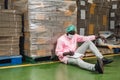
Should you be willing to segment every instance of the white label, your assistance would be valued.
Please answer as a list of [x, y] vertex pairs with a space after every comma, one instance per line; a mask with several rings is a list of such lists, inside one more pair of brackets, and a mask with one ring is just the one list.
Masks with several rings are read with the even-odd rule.
[[85, 10], [81, 10], [81, 19], [85, 19], [86, 15]]
[[85, 33], [85, 28], [80, 28], [80, 35], [83, 35], [84, 37]]
[[111, 17], [115, 17], [115, 13], [113, 11], [110, 15]]
[[93, 0], [87, 0], [89, 1], [87, 2], [92, 4], [93, 2]]
[[110, 29], [114, 29], [115, 27], [115, 21], [110, 21]]
[[85, 1], [81, 1], [80, 4], [81, 5], [85, 6]]
[[117, 9], [117, 4], [113, 4], [115, 5], [112, 5], [112, 9]]

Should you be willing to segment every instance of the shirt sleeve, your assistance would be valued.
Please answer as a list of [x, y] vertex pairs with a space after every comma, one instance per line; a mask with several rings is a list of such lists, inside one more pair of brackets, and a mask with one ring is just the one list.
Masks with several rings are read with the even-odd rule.
[[63, 57], [63, 43], [59, 38], [57, 41], [56, 49], [55, 52], [56, 50], [56, 55], [59, 57]]
[[95, 40], [95, 35], [85, 36], [77, 35], [77, 40], [78, 42], [82, 42], [91, 40]]

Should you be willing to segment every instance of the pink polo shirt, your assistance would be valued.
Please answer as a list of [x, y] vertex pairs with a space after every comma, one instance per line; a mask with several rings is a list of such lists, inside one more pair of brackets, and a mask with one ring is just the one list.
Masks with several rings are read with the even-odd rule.
[[90, 40], [94, 40], [95, 38], [95, 36], [94, 35], [88, 36], [83, 36], [76, 34], [74, 35], [72, 39], [68, 38], [69, 37], [65, 34], [63, 35], [59, 38], [58, 37], [56, 48], [56, 54], [61, 62], [65, 63], [66, 65], [67, 63], [68, 57], [67, 56], [63, 56], [63, 53], [66, 52], [72, 51], [75, 52], [77, 48], [77, 42], [82, 42]]

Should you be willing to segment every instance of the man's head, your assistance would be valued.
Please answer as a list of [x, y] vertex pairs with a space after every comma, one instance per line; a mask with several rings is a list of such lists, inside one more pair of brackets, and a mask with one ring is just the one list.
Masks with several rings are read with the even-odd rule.
[[67, 27], [66, 30], [67, 35], [71, 38], [72, 38], [72, 37], [75, 33], [76, 29], [74, 25], [71, 25]]
[[76, 32], [75, 31], [76, 29], [74, 25], [69, 25], [66, 29], [67, 34], [68, 33], [72, 31]]

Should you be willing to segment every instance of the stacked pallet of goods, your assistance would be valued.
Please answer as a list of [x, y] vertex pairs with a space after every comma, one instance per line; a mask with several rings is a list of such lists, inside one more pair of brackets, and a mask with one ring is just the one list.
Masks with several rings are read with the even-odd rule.
[[12, 1], [13, 0], [0, 0], [0, 9], [12, 9], [13, 8]]
[[[77, 24], [78, 28], [78, 32], [82, 31], [80, 32], [83, 32], [84, 30], [84, 34], [88, 35], [91, 34], [96, 34], [100, 31], [105, 31], [110, 30], [115, 32], [114, 29], [115, 31], [115, 26], [118, 25], [120, 20], [119, 19], [119, 15], [120, 17], [119, 13], [120, 7], [119, 5], [120, 1], [118, 0], [103, 0], [105, 1], [97, 0], [77, 0], [78, 10], [78, 20], [79, 22]], [[83, 33], [79, 33], [82, 34], [83, 34]]]
[[[98, 34], [99, 31], [106, 31], [114, 29], [115, 30], [114, 28], [117, 23], [115, 23], [116, 18], [115, 15], [117, 10], [118, 12], [118, 6], [119, 0], [103, 0], [105, 1], [97, 0], [77, 0], [78, 4], [77, 3], [78, 9], [78, 14], [80, 14], [77, 19], [78, 21], [77, 25], [78, 27], [77, 29], [79, 34], [83, 35], [87, 35]], [[99, 48], [100, 51], [104, 54], [114, 53], [113, 52], [113, 50], [108, 48]], [[113, 17], [114, 15], [114, 18], [112, 18], [110, 17], [110, 12], [111, 14]], [[111, 9], [113, 6], [113, 8], [111, 11]], [[112, 10], [113, 11], [112, 14], [111, 12]], [[111, 20], [113, 21], [110, 21]]]
[[78, 25], [78, 32], [80, 32], [80, 30], [84, 30], [84, 34], [88, 35], [91, 34], [96, 34], [100, 31], [107, 30], [109, 29], [109, 17], [110, 3], [106, 0], [102, 1], [98, 0], [85, 0], [87, 1], [83, 0], [78, 0], [78, 14], [80, 14], [78, 17], [78, 21], [79, 21], [77, 25]]
[[119, 15], [120, 11], [120, 4], [119, 6], [120, 2], [119, 0], [114, 0], [116, 1], [111, 1], [110, 15], [110, 30], [114, 32], [116, 34], [118, 35], [116, 36], [120, 36], [120, 13]]
[[[110, 8], [110, 16], [109, 16], [110, 17], [109, 20], [110, 20], [110, 29], [111, 31], [114, 32], [115, 35], [116, 35], [115, 37], [112, 37], [112, 39], [111, 38], [109, 38], [109, 42], [111, 42], [112, 43], [112, 41], [113, 41], [114, 44], [118, 45], [118, 47], [112, 48], [114, 52], [114, 53], [120, 53], [120, 14], [119, 13], [120, 13], [120, 5], [119, 5], [120, 4], [120, 0], [112, 0], [110, 3], [111, 4], [111, 8]], [[114, 39], [112, 40], [112, 39]], [[114, 40], [114, 41], [113, 40]]]
[[[68, 25], [73, 24], [76, 26], [77, 20], [76, 1], [62, 0], [27, 0], [22, 2], [26, 4], [25, 6], [27, 5], [26, 9], [23, 11], [25, 15], [24, 16], [24, 23], [25, 21], [24, 32], [25, 38], [24, 51], [26, 56], [34, 58], [42, 57], [51, 56], [51, 49], [53, 48], [53, 44], [60, 34], [63, 34], [65, 31], [65, 29]], [[16, 4], [19, 2], [15, 2]], [[22, 10], [22, 6], [21, 9], [19, 10]]]
[[4, 9], [4, 0], [0, 0], [0, 9]]
[[18, 55], [20, 54], [19, 49], [19, 40], [21, 33], [21, 16], [17, 14], [18, 13], [14, 10], [0, 10], [0, 31], [1, 29], [0, 34], [0, 56], [4, 56], [3, 55], [5, 56]]
[[20, 54], [19, 40], [22, 33], [21, 31], [22, 27], [22, 24], [20, 12], [16, 11], [17, 10], [12, 10], [11, 0], [0, 0], [0, 66], [5, 65], [20, 64], [22, 61], [22, 56]]

